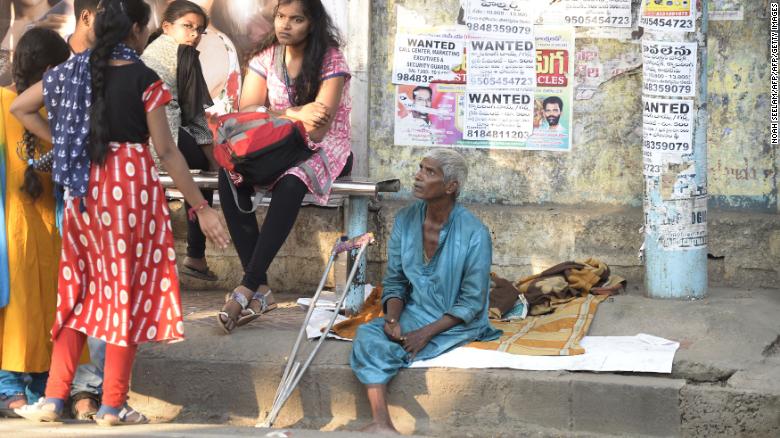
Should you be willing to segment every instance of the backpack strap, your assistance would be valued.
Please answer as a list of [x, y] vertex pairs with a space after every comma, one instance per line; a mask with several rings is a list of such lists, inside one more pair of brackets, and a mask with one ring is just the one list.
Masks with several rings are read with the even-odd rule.
[[230, 177], [227, 170], [223, 168], [222, 171], [225, 172], [236, 206], [240, 212], [247, 214], [253, 214], [257, 209], [261, 203], [263, 198], [264, 193], [258, 192], [254, 192], [254, 195], [252, 197], [252, 206], [250, 210], [246, 210], [242, 208], [239, 202], [237, 191], [234, 183]]

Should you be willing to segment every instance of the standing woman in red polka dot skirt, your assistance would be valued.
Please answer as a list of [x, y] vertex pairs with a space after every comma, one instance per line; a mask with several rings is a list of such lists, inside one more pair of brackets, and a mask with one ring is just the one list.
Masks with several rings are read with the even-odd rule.
[[[88, 335], [107, 342], [102, 405], [95, 420], [103, 426], [120, 423], [118, 415], [126, 400], [132, 366], [138, 343], [157, 341], [178, 341], [184, 338], [172, 233], [165, 198], [148, 146], [150, 134], [161, 161], [191, 205], [190, 216], [196, 217], [206, 236], [224, 248], [229, 242], [216, 212], [209, 207], [190, 176], [186, 162], [174, 144], [167, 123], [164, 106], [172, 97], [155, 73], [138, 60], [148, 38], [149, 7], [141, 0], [102, 0], [98, 8], [94, 26], [96, 37], [95, 47], [48, 71], [43, 80], [18, 97], [10, 109], [28, 130], [43, 140], [51, 139], [55, 153], [52, 177], [65, 190], [66, 206], [64, 216], [56, 318], [52, 332], [54, 342], [50, 374], [45, 398], [16, 410], [19, 415], [36, 421], [53, 421], [58, 418], [69, 392], [80, 352]], [[37, 112], [45, 103], [49, 117], [48, 123]]]

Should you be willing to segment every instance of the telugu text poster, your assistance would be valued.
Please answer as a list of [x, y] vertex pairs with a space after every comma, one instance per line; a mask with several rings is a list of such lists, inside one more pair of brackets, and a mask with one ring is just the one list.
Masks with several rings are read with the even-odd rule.
[[562, 0], [548, 5], [544, 9], [536, 22], [537, 24], [552, 25], [567, 25], [583, 27], [616, 27], [631, 28], [631, 0]]
[[640, 25], [646, 29], [690, 32], [694, 31], [695, 26], [696, 10], [695, 6], [696, 0], [642, 0], [642, 5], [640, 17]]
[[697, 43], [668, 42], [652, 41], [643, 41], [642, 45], [643, 59], [643, 92], [648, 94], [683, 97], [693, 97], [695, 93], [697, 57]]
[[532, 0], [499, 1], [469, 0], [465, 6], [465, 23], [471, 36], [495, 39], [510, 39], [533, 40], [533, 31], [538, 9], [537, 3]]
[[537, 85], [534, 95], [533, 133], [526, 143], [526, 149], [567, 151], [571, 150], [572, 111], [574, 80], [574, 32], [572, 27], [537, 26], [535, 42], [536, 52], [536, 79]]

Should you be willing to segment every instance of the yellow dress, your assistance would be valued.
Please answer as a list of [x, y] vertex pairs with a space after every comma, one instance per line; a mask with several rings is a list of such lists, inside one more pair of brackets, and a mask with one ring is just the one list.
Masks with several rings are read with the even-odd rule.
[[49, 370], [52, 345], [50, 338], [50, 331], [54, 321], [57, 302], [57, 282], [61, 240], [55, 224], [53, 185], [48, 174], [40, 174], [44, 190], [42, 196], [34, 201], [19, 190], [22, 184], [27, 163], [17, 155], [17, 144], [22, 140], [23, 128], [16, 118], [10, 113], [9, 107], [18, 94], [0, 87], [0, 152], [5, 154], [6, 172], [5, 215], [8, 246], [8, 262], [10, 277], [10, 299], [7, 307], [0, 309], [0, 369], [5, 371], [28, 372], [44, 372]]

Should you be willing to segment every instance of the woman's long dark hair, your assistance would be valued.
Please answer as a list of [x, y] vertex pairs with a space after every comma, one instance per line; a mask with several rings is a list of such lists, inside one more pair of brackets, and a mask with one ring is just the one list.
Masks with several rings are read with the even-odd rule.
[[209, 24], [209, 17], [205, 10], [195, 3], [188, 0], [173, 0], [166, 8], [161, 18], [161, 26], [151, 34], [147, 43], [148, 45], [163, 33], [162, 22], [167, 22], [173, 24], [178, 19], [190, 13], [193, 13], [202, 17], [204, 22], [203, 27], [206, 28]]
[[[279, 6], [298, 2], [302, 5], [303, 13], [309, 20], [311, 25], [304, 52], [304, 56], [300, 73], [294, 82], [294, 87], [293, 105], [299, 106], [315, 101], [321, 84], [321, 73], [324, 57], [328, 49], [341, 46], [341, 38], [331, 19], [320, 0], [280, 0], [274, 10], [274, 20], [278, 11]], [[262, 40], [258, 48], [250, 55], [250, 59], [269, 47], [279, 43], [274, 29]]]
[[[13, 55], [12, 74], [17, 93], [20, 94], [32, 85], [40, 81], [47, 68], [55, 66], [67, 60], [70, 55], [70, 50], [66, 42], [53, 30], [35, 27], [26, 32], [19, 40]], [[33, 199], [40, 197], [43, 192], [43, 186], [33, 164], [28, 164], [25, 170], [23, 184], [20, 190], [27, 194]], [[24, 148], [24, 159], [29, 160], [34, 160], [39, 149], [38, 139], [25, 128], [22, 140]]]
[[109, 139], [109, 128], [105, 115], [107, 111], [107, 105], [105, 93], [105, 74], [109, 61], [110, 56], [115, 46], [126, 39], [132, 28], [133, 24], [137, 24], [142, 28], [147, 26], [150, 16], [150, 7], [142, 0], [103, 0], [99, 3], [94, 25], [96, 40], [95, 45], [90, 55], [92, 95], [92, 101], [90, 115], [90, 136], [88, 149], [91, 161], [100, 164], [104, 163], [107, 153], [107, 146]]

